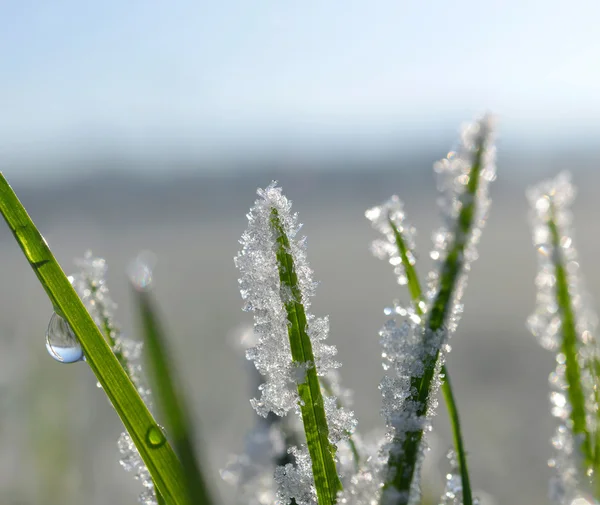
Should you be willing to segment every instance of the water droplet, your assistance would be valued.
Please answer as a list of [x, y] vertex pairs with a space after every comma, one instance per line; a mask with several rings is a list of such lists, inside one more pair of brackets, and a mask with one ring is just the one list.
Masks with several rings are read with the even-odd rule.
[[51, 317], [46, 334], [46, 347], [50, 355], [57, 361], [64, 363], [73, 363], [84, 359], [83, 351], [79, 342], [67, 322], [54, 311]]
[[167, 440], [164, 432], [162, 428], [158, 426], [152, 426], [147, 430], [145, 438], [148, 445], [153, 448], [157, 448], [161, 447], [165, 444]]
[[133, 286], [136, 290], [143, 291], [149, 290], [151, 288], [153, 279], [153, 269], [156, 264], [156, 256], [152, 253], [148, 251], [143, 251], [131, 262], [127, 270], [129, 278]]

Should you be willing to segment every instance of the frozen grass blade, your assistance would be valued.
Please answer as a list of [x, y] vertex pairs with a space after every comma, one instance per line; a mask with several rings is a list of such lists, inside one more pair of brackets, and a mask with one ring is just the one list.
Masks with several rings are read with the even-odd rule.
[[250, 401], [258, 414], [265, 417], [271, 412], [283, 416], [294, 410], [302, 418], [307, 444], [288, 449], [294, 458], [294, 464], [276, 467], [277, 501], [286, 504], [293, 498], [298, 505], [309, 505], [318, 501], [319, 505], [330, 505], [336, 502], [337, 495], [342, 487], [335, 458], [338, 444], [353, 434], [356, 424], [352, 413], [346, 410], [335, 397], [322, 390], [321, 379], [330, 381], [331, 391], [337, 394], [336, 377], [331, 373], [341, 365], [334, 359], [338, 350], [324, 342], [329, 332], [328, 318], [318, 318], [309, 313], [310, 301], [316, 287], [306, 256], [306, 243], [304, 238], [298, 239], [297, 234], [300, 228], [296, 214], [291, 213], [291, 203], [274, 182], [266, 188], [258, 190], [259, 198], [248, 214], [248, 227], [241, 239], [242, 249], [235, 258], [235, 263], [240, 272], [240, 292], [245, 303], [244, 310], [253, 312], [256, 344], [246, 352], [247, 358], [253, 361], [264, 382], [260, 387], [261, 397]]
[[300, 291], [294, 262], [290, 252], [290, 243], [281, 223], [277, 209], [272, 208], [271, 222], [278, 246], [276, 255], [282, 291], [287, 293], [288, 299], [285, 304], [289, 326], [289, 339], [293, 362], [303, 369], [306, 376], [298, 382], [298, 392], [301, 402], [300, 406], [308, 448], [311, 459], [314, 479], [319, 505], [328, 505], [336, 502], [338, 492], [343, 488], [338, 475], [334, 458], [335, 448], [329, 441], [329, 431], [321, 388], [317, 374], [311, 341], [306, 332], [308, 325]]
[[[385, 371], [393, 367], [392, 376], [386, 375], [381, 383], [384, 405], [383, 412], [390, 431], [388, 470], [384, 478], [382, 504], [401, 505], [417, 502], [419, 495], [419, 474], [423, 451], [422, 442], [424, 431], [430, 429], [430, 416], [436, 404], [434, 394], [440, 385], [440, 375], [449, 336], [455, 331], [462, 308], [460, 302], [466, 283], [466, 273], [477, 256], [475, 248], [488, 210], [487, 184], [495, 178], [494, 148], [491, 142], [491, 127], [489, 118], [485, 118], [465, 128], [459, 153], [452, 152], [434, 167], [439, 174], [439, 188], [443, 194], [440, 200], [446, 221], [445, 226], [434, 235], [435, 248], [431, 256], [440, 266], [430, 276], [427, 304], [423, 299], [413, 266], [415, 260], [411, 252], [413, 228], [405, 230], [393, 225], [394, 217], [387, 212], [393, 209], [401, 223], [404, 217], [400, 202], [397, 198], [389, 204], [369, 210], [366, 215], [389, 240], [374, 242], [373, 252], [380, 257], [390, 256], [390, 263], [395, 265], [399, 283], [408, 284], [414, 306], [408, 310], [398, 307], [385, 311], [407, 316], [405, 323], [399, 329], [393, 320], [388, 322], [381, 331]], [[464, 476], [466, 499], [471, 499], [467, 471], [453, 396], [447, 390], [452, 423], [459, 442]]]
[[553, 261], [555, 269], [556, 283], [556, 294], [558, 310], [561, 317], [562, 343], [561, 349], [565, 356], [566, 371], [565, 375], [568, 387], [567, 393], [571, 407], [571, 417], [574, 435], [583, 435], [583, 449], [588, 464], [592, 463], [592, 442], [586, 427], [586, 420], [585, 399], [581, 381], [581, 371], [578, 359], [578, 340], [574, 313], [567, 279], [566, 266], [560, 255], [560, 237], [554, 216], [554, 205], [550, 203], [550, 215], [547, 224], [551, 234]]
[[[441, 373], [444, 377], [441, 387], [443, 393], [449, 416], [453, 434], [453, 438], [459, 465], [461, 477], [463, 498], [463, 505], [472, 505], [472, 497], [469, 474], [460, 423], [457, 405], [454, 397], [448, 372], [445, 364], [441, 368]], [[425, 303], [423, 299], [422, 289], [418, 276], [414, 267], [414, 255], [407, 246], [402, 234], [390, 216], [388, 214], [388, 222], [393, 232], [399, 255], [402, 261], [407, 283], [415, 311], [420, 317], [424, 316]]]
[[189, 503], [201, 505], [212, 505], [212, 501], [200, 463], [195, 453], [194, 444], [193, 428], [189, 415], [189, 408], [187, 408], [180, 392], [181, 388], [176, 385], [169, 359], [165, 336], [150, 294], [146, 287], [142, 288], [138, 285], [132, 283], [134, 287], [135, 299], [140, 314], [149, 367], [150, 375], [153, 380], [156, 401], [165, 421], [168, 435], [181, 462], [184, 474]]
[[573, 239], [569, 207], [576, 195], [568, 174], [562, 173], [552, 180], [546, 181], [529, 190], [528, 195], [532, 210], [534, 244], [538, 252], [539, 271], [535, 281], [538, 288], [536, 310], [528, 320], [529, 329], [544, 348], [557, 352], [557, 369], [550, 375], [552, 414], [561, 421], [552, 440], [557, 455], [548, 463], [557, 471], [551, 482], [551, 497], [558, 503], [570, 503], [584, 492], [579, 485], [589, 481], [596, 498], [600, 498], [600, 484], [599, 420], [599, 397], [600, 377], [598, 364], [599, 348], [596, 338], [597, 316], [590, 310], [588, 297], [578, 273], [579, 265]]
[[68, 323], [82, 346], [87, 362], [97, 378], [133, 440], [158, 489], [169, 505], [188, 505], [181, 464], [164, 436], [156, 438], [150, 436], [160, 429], [114, 354], [48, 247], [47, 243], [39, 232], [4, 176], [0, 172], [0, 211], [47, 294], [56, 312]]
[[[366, 211], [366, 217], [373, 222], [373, 226], [386, 235], [386, 243], [375, 243], [375, 249], [379, 248], [378, 256], [385, 257], [389, 256], [391, 263], [396, 265], [396, 271], [399, 283], [407, 286], [412, 302], [414, 312], [423, 322], [426, 309], [426, 305], [418, 275], [414, 266], [415, 262], [414, 246], [412, 238], [414, 231], [405, 221], [401, 200], [394, 195], [388, 202], [381, 206]], [[441, 386], [447, 407], [453, 433], [453, 438], [460, 470], [464, 505], [472, 505], [472, 498], [469, 475], [457, 406], [454, 397], [448, 372], [444, 364], [441, 373], [445, 379]], [[409, 233], [409, 240], [405, 239], [403, 233]], [[393, 243], [394, 249], [388, 247]]]
[[[74, 260], [79, 268], [78, 272], [68, 277], [91, 317], [102, 331], [112, 350], [146, 405], [150, 408], [152, 404], [152, 392], [144, 383], [144, 379], [141, 374], [141, 367], [138, 361], [141, 355], [142, 343], [123, 336], [115, 319], [116, 303], [112, 300], [106, 279], [107, 269], [106, 261], [102, 258], [93, 256], [92, 251], [87, 251], [82, 258]], [[123, 432], [119, 438], [117, 443], [121, 457], [120, 461], [121, 465], [125, 470], [134, 474], [134, 478], [142, 484], [143, 490], [139, 498], [139, 502], [145, 505], [156, 505], [164, 502], [153, 481], [139, 453], [127, 432]]]

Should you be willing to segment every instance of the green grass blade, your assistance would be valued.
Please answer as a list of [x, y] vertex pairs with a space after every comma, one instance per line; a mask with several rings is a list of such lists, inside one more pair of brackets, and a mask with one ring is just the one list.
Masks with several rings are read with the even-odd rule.
[[[83, 275], [85, 284], [90, 293], [90, 299], [87, 305], [90, 314], [95, 320], [97, 324], [103, 333], [109, 345], [115, 356], [127, 374], [129, 378], [138, 391], [140, 390], [139, 375], [134, 372], [135, 367], [130, 363], [130, 359], [123, 351], [122, 342], [120, 342], [120, 330], [114, 321], [107, 306], [111, 304], [110, 299], [107, 299], [107, 292], [103, 293], [97, 278], [93, 277], [82, 266], [80, 275]], [[154, 482], [154, 491], [158, 505], [165, 505], [165, 501]], [[89, 309], [92, 302], [93, 309]], [[148, 403], [148, 398], [143, 400]]]
[[[440, 373], [445, 376], [441, 386], [447, 408], [453, 435], [453, 440], [459, 463], [461, 476], [463, 499], [463, 505], [472, 505], [472, 494], [466, 456], [457, 405], [453, 393], [447, 368], [444, 364]], [[392, 229], [400, 257], [401, 257], [407, 280], [407, 284], [416, 313], [420, 316], [424, 315], [424, 303], [421, 285], [416, 271], [413, 264], [409, 259], [408, 254], [408, 248], [402, 234], [398, 229], [392, 219], [388, 216], [388, 222]]]
[[308, 449], [311, 459], [314, 479], [319, 505], [331, 505], [336, 502], [337, 494], [342, 488], [334, 459], [335, 449], [329, 441], [329, 432], [321, 389], [317, 373], [310, 339], [306, 332], [307, 321], [299, 287], [293, 259], [289, 252], [290, 248], [289, 240], [284, 231], [277, 210], [273, 208], [271, 214], [271, 224], [277, 238], [277, 248], [276, 255], [281, 285], [290, 291], [290, 299], [285, 304], [289, 323], [288, 332], [293, 361], [302, 367], [308, 365], [306, 372], [306, 381], [298, 384], [298, 392], [302, 403], [301, 410]]
[[561, 319], [562, 342], [561, 349], [565, 357], [565, 378], [568, 386], [567, 393], [571, 409], [572, 432], [583, 437], [583, 453], [587, 464], [592, 466], [594, 459], [593, 455], [594, 449], [590, 434], [586, 426], [586, 410], [584, 393], [581, 382], [581, 372], [578, 354], [578, 340], [575, 317], [569, 290], [569, 284], [565, 264], [560, 252], [560, 234], [554, 218], [553, 204], [550, 203], [550, 216], [547, 225], [550, 232], [553, 249], [553, 263], [555, 268], [556, 286], [556, 299]]
[[158, 489], [168, 504], [176, 505], [188, 505], [181, 464], [167, 441], [162, 439], [159, 443], [152, 443], [149, 436], [158, 426], [96, 325], [92, 319], [41, 235], [12, 189], [0, 172], [0, 211], [47, 294], [54, 308], [68, 323], [81, 344], [87, 362], [103, 388], [134, 442]]
[[423, 303], [422, 290], [419, 279], [413, 264], [408, 257], [408, 252], [409, 250], [401, 233], [389, 215], [388, 218], [388, 222], [393, 231], [396, 246], [398, 250], [407, 279], [407, 284], [411, 298], [417, 314], [423, 315]]
[[189, 503], [201, 505], [211, 505], [212, 501], [200, 463], [195, 453], [193, 430], [189, 415], [189, 410], [186, 406], [172, 372], [173, 367], [169, 360], [165, 336], [149, 292], [145, 290], [135, 289], [135, 300], [140, 314], [148, 363], [157, 405], [165, 421], [168, 435], [182, 464], [188, 496]]
[[570, 228], [572, 203], [576, 192], [568, 173], [562, 173], [553, 179], [543, 181], [528, 190], [527, 194], [532, 210], [531, 216], [534, 244], [538, 254], [538, 274], [535, 282], [537, 289], [535, 310], [528, 319], [529, 329], [543, 347], [557, 353], [557, 367], [550, 377], [552, 414], [559, 422], [552, 444], [557, 453], [555, 460], [563, 462], [556, 465], [553, 479], [556, 483], [553, 499], [567, 501], [583, 492], [591, 492], [597, 500], [600, 496], [600, 410], [600, 366], [596, 316], [591, 308], [579, 269], [578, 256]]
[[[478, 135], [468, 182], [466, 187], [462, 206], [454, 225], [453, 236], [454, 237], [440, 271], [440, 278], [437, 293], [430, 307], [425, 324], [425, 338], [435, 337], [438, 332], [444, 330], [447, 317], [448, 317], [455, 288], [463, 267], [463, 258], [475, 217], [476, 194], [479, 186], [480, 175], [483, 165], [484, 145], [487, 139], [487, 132]], [[390, 454], [388, 464], [391, 478], [383, 485], [385, 490], [394, 489], [399, 503], [407, 503], [420, 452], [423, 430], [418, 429], [406, 433], [400, 453]], [[438, 360], [440, 348], [436, 346], [435, 351], [424, 359], [424, 372], [421, 377], [414, 377], [412, 381], [412, 393], [409, 400], [416, 405], [416, 417], [426, 416], [428, 402]], [[479, 128], [486, 128], [481, 123]]]

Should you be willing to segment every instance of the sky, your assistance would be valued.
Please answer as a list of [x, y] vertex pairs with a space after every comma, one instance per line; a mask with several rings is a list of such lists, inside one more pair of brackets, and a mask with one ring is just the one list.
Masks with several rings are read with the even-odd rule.
[[230, 150], [265, 149], [289, 142], [304, 145], [402, 143], [457, 130], [458, 123], [486, 110], [497, 114], [504, 137], [525, 142], [569, 141], [600, 134], [600, 2], [576, 0], [436, 0], [231, 0], [209, 1], [105, 0], [101, 2], [0, 0], [0, 158], [25, 173], [41, 169], [32, 160], [55, 159], [75, 153], [111, 151], [142, 157], [162, 152], [184, 152], [191, 155]]

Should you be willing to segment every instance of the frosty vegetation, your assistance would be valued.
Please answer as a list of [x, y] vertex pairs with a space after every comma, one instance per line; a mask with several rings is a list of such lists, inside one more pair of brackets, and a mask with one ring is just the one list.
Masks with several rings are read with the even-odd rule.
[[[260, 423], [249, 436], [247, 452], [233, 460], [223, 473], [225, 479], [237, 486], [241, 503], [271, 504], [274, 496], [277, 503], [323, 504], [315, 469], [319, 466], [310, 450], [311, 427], [307, 425], [301, 389], [312, 370], [319, 378], [318, 389], [323, 391], [326, 425], [317, 429], [326, 431], [341, 484], [330, 501], [351, 504], [402, 504], [418, 502], [420, 465], [424, 451], [423, 432], [430, 430], [430, 418], [435, 408], [439, 377], [450, 334], [455, 331], [462, 309], [460, 301], [466, 284], [466, 273], [477, 256], [475, 248], [488, 212], [488, 183], [495, 179], [494, 151], [490, 121], [487, 117], [464, 128], [459, 149], [436, 164], [444, 223], [434, 234], [433, 258], [438, 266], [429, 276], [427, 293], [423, 296], [415, 291], [414, 228], [406, 223], [401, 201], [396, 197], [366, 213], [375, 228], [384, 235], [384, 239], [375, 241], [372, 248], [375, 254], [390, 261], [400, 284], [409, 284], [414, 304], [408, 307], [395, 306], [385, 312], [403, 318], [400, 324], [391, 319], [380, 332], [385, 375], [380, 386], [383, 398], [382, 413], [388, 428], [387, 436], [370, 444], [362, 443], [355, 432], [356, 422], [334, 393], [339, 389], [337, 377], [331, 373], [340, 366], [335, 360], [336, 349], [324, 343], [328, 330], [328, 319], [319, 319], [307, 312], [316, 286], [306, 259], [306, 239], [297, 237], [300, 227], [289, 201], [274, 183], [258, 192], [259, 198], [248, 215], [249, 225], [241, 240], [242, 249], [234, 261], [241, 272], [240, 287], [245, 309], [253, 313], [256, 342], [247, 352], [247, 358], [253, 361], [263, 381], [259, 388], [261, 396], [251, 402], [258, 414], [284, 416], [293, 410], [304, 419], [304, 434], [295, 423]], [[293, 329], [298, 311], [306, 314], [305, 330], [314, 354], [313, 361], [298, 361], [293, 355]], [[286, 431], [297, 440], [309, 442], [285, 447]], [[291, 456], [291, 462], [278, 466], [284, 450]], [[286, 282], [289, 273], [297, 275], [297, 282]], [[252, 460], [264, 462], [248, 470]], [[262, 456], [256, 454], [256, 447], [261, 447]]]
[[[70, 277], [71, 282], [91, 316], [104, 334], [117, 358], [127, 372], [138, 392], [148, 407], [152, 407], [152, 398], [150, 389], [145, 385], [141, 374], [142, 368], [139, 362], [142, 350], [142, 343], [124, 336], [115, 320], [116, 303], [112, 299], [106, 281], [107, 264], [103, 258], [94, 257], [89, 250], [82, 258], [75, 261], [80, 271]], [[138, 501], [144, 505], [158, 505], [155, 491], [152, 479], [144, 463], [129, 434], [125, 431], [120, 436], [117, 443], [119, 452], [121, 456], [120, 463], [125, 470], [133, 473], [134, 477], [141, 482], [143, 489]]]
[[431, 418], [437, 406], [436, 393], [441, 384], [440, 371], [449, 349], [448, 340], [456, 328], [463, 309], [461, 302], [471, 264], [477, 257], [476, 247], [489, 209], [488, 184], [495, 179], [495, 149], [493, 144], [490, 118], [484, 118], [464, 128], [459, 148], [434, 166], [441, 195], [439, 201], [444, 223], [433, 235], [434, 247], [430, 255], [437, 266], [429, 273], [427, 294], [423, 297], [415, 272], [414, 229], [407, 221], [401, 201], [395, 196], [382, 205], [367, 211], [366, 216], [386, 239], [374, 241], [372, 248], [375, 255], [381, 258], [387, 258], [394, 267], [399, 284], [409, 284], [413, 304], [409, 307], [403, 307], [396, 303], [384, 312], [401, 316], [404, 320], [398, 325], [394, 319], [387, 322], [380, 332], [383, 364], [386, 374], [380, 385], [383, 398], [382, 412], [388, 427], [387, 441], [383, 451], [389, 456], [386, 471], [382, 478], [383, 484], [382, 504], [418, 503], [420, 496], [420, 467], [426, 446], [422, 435], [431, 429]]
[[598, 321], [582, 282], [579, 262], [574, 244], [570, 207], [575, 197], [575, 190], [567, 173], [561, 173], [554, 179], [543, 182], [529, 190], [528, 195], [532, 210], [533, 241], [538, 253], [539, 270], [535, 282], [537, 289], [536, 309], [527, 322], [530, 330], [544, 348], [556, 353], [556, 369], [549, 376], [551, 411], [559, 422], [551, 442], [556, 454], [547, 463], [556, 471], [550, 483], [550, 495], [555, 502], [561, 504], [587, 503], [584, 497], [586, 493], [598, 494], [598, 472], [600, 468], [600, 435], [598, 421], [600, 398], [599, 368], [600, 350], [596, 336]]
[[[307, 259], [306, 238], [298, 235], [301, 227], [289, 201], [275, 182], [258, 191], [258, 198], [248, 214], [248, 227], [240, 239], [241, 249], [235, 258], [244, 310], [253, 314], [253, 327], [242, 332], [241, 343], [259, 393], [250, 403], [258, 415], [241, 454], [232, 457], [220, 476], [235, 489], [237, 503], [248, 505], [409, 505], [421, 503], [421, 468], [438, 401], [438, 391], [442, 386], [448, 406], [456, 445], [447, 456], [449, 465], [439, 505], [471, 505], [479, 503], [472, 497], [457, 414], [445, 364], [451, 336], [456, 332], [463, 309], [462, 298], [490, 207], [489, 184], [497, 178], [492, 119], [486, 116], [464, 127], [457, 149], [435, 164], [442, 224], [432, 235], [433, 247], [429, 255], [434, 264], [422, 288], [416, 268], [415, 229], [408, 221], [401, 199], [395, 196], [364, 213], [380, 236], [370, 246], [374, 256], [389, 261], [399, 285], [406, 286], [410, 301], [406, 305], [394, 300], [383, 312], [389, 318], [379, 331], [383, 372], [380, 384], [384, 430], [360, 436], [352, 407], [352, 393], [341, 387], [336, 347], [328, 344], [329, 319], [310, 313], [317, 286]], [[576, 193], [566, 173], [529, 190], [533, 238], [539, 261], [536, 307], [527, 324], [542, 346], [556, 354], [556, 369], [550, 376], [552, 414], [559, 422], [551, 441], [555, 452], [548, 465], [555, 470], [550, 486], [552, 499], [559, 505], [598, 503], [589, 496], [600, 497], [600, 428], [598, 421], [600, 402], [600, 350], [596, 336], [598, 322], [584, 288], [572, 232], [570, 206]], [[88, 253], [76, 263], [80, 271], [68, 279], [148, 407], [152, 397], [141, 376], [141, 344], [124, 337], [114, 320], [115, 305], [106, 286], [106, 262]], [[46, 343], [51, 356], [60, 362], [83, 360], [82, 340], [57, 311], [49, 324]], [[154, 491], [153, 479], [159, 470], [150, 475], [131, 437], [125, 431], [118, 440], [122, 466], [140, 480], [144, 489], [139, 501], [146, 505], [164, 504], [163, 498]], [[132, 282], [142, 291], [152, 282], [152, 269], [145, 263], [136, 263], [129, 273]], [[54, 258], [36, 259], [15, 226], [11, 226], [35, 270], [44, 268]], [[189, 505], [189, 495], [174, 500], [178, 504]], [[0, 190], [7, 194], [6, 182], [0, 174]], [[9, 225], [19, 220], [9, 215]]]

